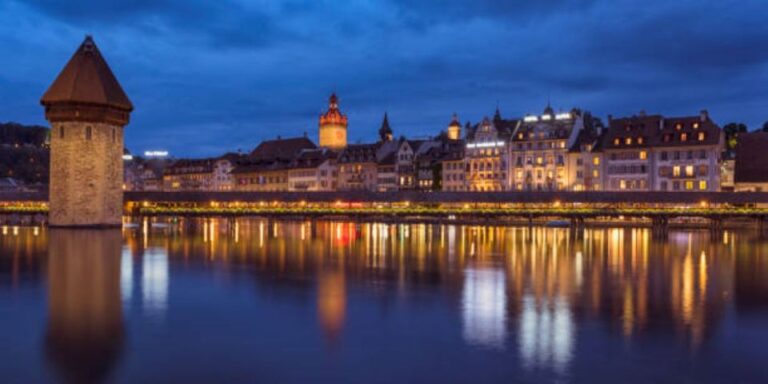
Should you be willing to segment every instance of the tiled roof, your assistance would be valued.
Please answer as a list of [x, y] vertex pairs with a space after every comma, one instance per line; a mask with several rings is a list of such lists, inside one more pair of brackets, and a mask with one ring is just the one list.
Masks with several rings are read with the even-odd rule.
[[664, 121], [662, 115], [640, 115], [623, 118], [612, 119], [609, 123], [607, 130], [603, 137], [602, 146], [603, 150], [635, 148], [649, 148], [656, 139], [659, 130]]
[[753, 133], [745, 133], [739, 135], [738, 142], [736, 149], [735, 176], [735, 182], [740, 183], [747, 183], [768, 182], [768, 132], [755, 132]]
[[297, 137], [284, 139], [266, 140], [262, 142], [252, 151], [251, 156], [253, 159], [264, 160], [285, 160], [290, 161], [301, 151], [307, 149], [316, 149], [317, 147], [313, 142], [306, 137]]
[[45, 93], [41, 99], [42, 105], [48, 105], [60, 103], [81, 103], [90, 105], [107, 106], [124, 111], [133, 111], [133, 106], [91, 37], [87, 36], [78, 49]]
[[715, 145], [719, 143], [722, 130], [703, 112], [701, 116], [693, 116], [665, 118], [663, 126], [653, 146], [660, 147], [679, 146], [702, 145]]

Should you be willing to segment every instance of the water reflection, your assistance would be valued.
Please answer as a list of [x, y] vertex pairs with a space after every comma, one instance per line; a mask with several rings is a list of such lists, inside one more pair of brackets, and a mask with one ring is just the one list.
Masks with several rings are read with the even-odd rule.
[[[687, 359], [731, 342], [726, 336], [738, 331], [743, 316], [768, 311], [768, 242], [749, 231], [730, 232], [711, 240], [707, 232], [683, 231], [671, 233], [667, 241], [654, 241], [646, 228], [594, 228], [579, 236], [562, 229], [446, 225], [325, 222], [287, 222], [253, 219], [201, 219], [161, 222], [143, 221], [139, 226], [118, 231], [66, 231], [9, 227], [0, 238], [0, 293], [13, 292], [47, 279], [48, 317], [45, 333], [45, 354], [63, 380], [80, 382], [106, 379], [124, 353], [142, 353], [124, 348], [126, 335], [123, 322], [140, 324], [151, 329], [185, 329], [178, 321], [214, 321], [225, 308], [216, 305], [225, 301], [234, 310], [226, 315], [227, 326], [198, 328], [177, 343], [204, 336], [212, 342], [223, 336], [229, 346], [250, 338], [260, 343], [242, 355], [281, 351], [280, 344], [267, 347], [271, 335], [252, 336], [254, 329], [269, 329], [281, 340], [297, 333], [302, 336], [295, 356], [282, 350], [282, 358], [311, 361], [319, 355], [299, 355], [299, 350], [321, 351], [325, 348], [302, 348], [316, 341], [339, 349], [364, 344], [369, 352], [386, 343], [396, 343], [406, 350], [431, 345], [502, 356], [510, 367], [534, 375], [544, 371], [561, 378], [600, 368], [594, 357], [596, 346], [621, 345], [606, 355], [645, 361], [656, 356], [647, 345], [659, 345], [666, 351], [685, 350]], [[172, 317], [164, 315], [175, 307], [199, 309]], [[230, 325], [239, 333], [230, 340], [220, 334]], [[470, 353], [454, 363], [457, 370], [472, 359]], [[143, 340], [143, 347], [160, 347], [155, 340]], [[212, 348], [208, 353], [227, 354], [228, 350]], [[420, 333], [407, 333], [421, 321]], [[733, 355], [748, 362], [752, 355]], [[386, 336], [366, 344], [380, 332]], [[436, 334], [416, 342], [420, 334]], [[461, 345], [440, 344], [452, 339]], [[365, 363], [348, 357], [356, 366]]]
[[120, 253], [122, 241], [120, 230], [81, 230], [51, 229], [49, 236], [48, 279], [48, 323], [45, 344], [46, 355], [62, 381], [74, 383], [102, 382], [113, 369], [123, 349], [124, 333], [120, 279], [121, 264]]

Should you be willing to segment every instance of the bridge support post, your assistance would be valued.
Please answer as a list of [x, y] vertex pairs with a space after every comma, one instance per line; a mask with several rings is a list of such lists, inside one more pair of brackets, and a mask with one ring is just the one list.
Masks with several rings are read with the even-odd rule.
[[718, 241], [722, 239], [723, 233], [723, 220], [720, 218], [710, 218], [710, 224], [709, 228], [710, 232], [710, 239], [713, 241]]
[[668, 239], [668, 233], [669, 227], [668, 222], [668, 218], [660, 216], [652, 217], [652, 237], [658, 239]]

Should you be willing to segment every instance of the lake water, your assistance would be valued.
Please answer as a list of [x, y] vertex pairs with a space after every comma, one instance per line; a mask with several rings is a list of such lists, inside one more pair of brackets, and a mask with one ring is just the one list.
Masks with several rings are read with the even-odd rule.
[[594, 382], [682, 383], [687, 382], [768, 383], [768, 242], [751, 230], [730, 231], [713, 238], [708, 231], [672, 231], [666, 240], [655, 240], [648, 229], [588, 229], [580, 237], [566, 229], [414, 224], [376, 224], [203, 219], [160, 226], [145, 224], [121, 230], [75, 230], [3, 227], [0, 239], [0, 383], [76, 382], [159, 383], [228, 382], [302, 383], [319, 382], [379, 383]]

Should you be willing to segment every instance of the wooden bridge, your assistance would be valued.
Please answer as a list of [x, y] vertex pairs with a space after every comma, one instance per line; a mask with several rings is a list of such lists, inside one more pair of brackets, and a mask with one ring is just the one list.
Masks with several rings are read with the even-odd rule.
[[[721, 231], [724, 221], [737, 219], [753, 221], [761, 229], [768, 228], [768, 193], [698, 192], [417, 192], [378, 192], [352, 191], [348, 192], [126, 192], [124, 196], [126, 214], [133, 216], [253, 216], [318, 218], [325, 217], [404, 220], [409, 219], [453, 220], [471, 218], [478, 220], [527, 222], [531, 225], [538, 220], [566, 220], [572, 228], [580, 228], [590, 221], [601, 220], [639, 220], [652, 226], [654, 233], [665, 234], [671, 221], [682, 219], [704, 220], [713, 231]], [[38, 215], [47, 213], [47, 197], [45, 193], [2, 193], [0, 197], [0, 214]]]

